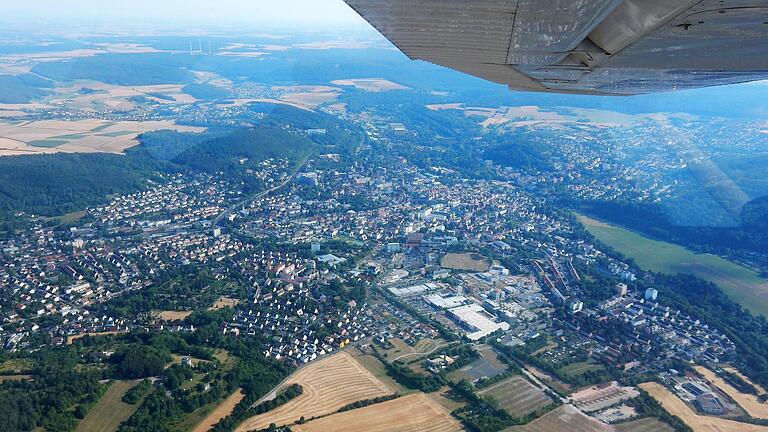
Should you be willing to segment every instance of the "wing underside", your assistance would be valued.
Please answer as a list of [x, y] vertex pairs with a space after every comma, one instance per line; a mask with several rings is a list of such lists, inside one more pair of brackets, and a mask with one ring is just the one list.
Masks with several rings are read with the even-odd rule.
[[344, 0], [410, 58], [424, 60], [507, 85], [514, 90], [598, 94], [636, 94], [760, 80], [768, 78], [768, 4], [764, 1], [728, 0]]

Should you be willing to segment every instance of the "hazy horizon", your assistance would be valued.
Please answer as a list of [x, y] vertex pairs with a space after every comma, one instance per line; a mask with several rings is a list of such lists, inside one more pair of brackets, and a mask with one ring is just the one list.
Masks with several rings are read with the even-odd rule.
[[54, 0], [6, 0], [2, 8], [3, 12], [0, 22], [8, 24], [27, 25], [35, 23], [50, 23], [78, 25], [107, 26], [111, 24], [123, 26], [127, 25], [153, 26], [169, 28], [189, 25], [215, 28], [233, 26], [308, 29], [346, 29], [358, 31], [369, 29], [369, 25], [353, 10], [341, 0], [221, 0], [214, 2], [199, 0], [137, 0], [111, 4], [107, 8], [100, 0], [69, 0], [65, 2]]

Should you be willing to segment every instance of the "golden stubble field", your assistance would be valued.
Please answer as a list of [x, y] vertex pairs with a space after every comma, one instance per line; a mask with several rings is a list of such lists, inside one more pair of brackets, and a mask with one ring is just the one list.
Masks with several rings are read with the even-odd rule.
[[303, 393], [285, 404], [269, 412], [252, 417], [243, 422], [236, 430], [242, 432], [266, 428], [272, 423], [279, 425], [287, 425], [295, 423], [300, 417], [310, 418], [334, 413], [339, 409], [353, 402], [392, 394], [396, 391], [375, 377], [348, 353], [342, 352], [312, 363], [298, 371], [286, 381], [283, 388], [295, 383], [302, 386]]
[[0, 121], [0, 156], [61, 153], [108, 153], [119, 154], [129, 148], [139, 144], [135, 137], [142, 133], [157, 130], [167, 129], [185, 132], [203, 132], [205, 128], [180, 126], [171, 121], [124, 121], [114, 122], [95, 119], [70, 121], [58, 120], [24, 121]]
[[291, 430], [297, 432], [333, 432], [342, 430], [346, 432], [393, 432], [408, 431], [431, 432], [450, 432], [463, 430], [461, 426], [444, 407], [423, 393], [414, 393], [389, 401], [354, 410], [336, 414], [309, 422], [302, 425], [291, 426]]
[[746, 394], [741, 392], [726, 382], [710, 370], [702, 366], [695, 366], [694, 369], [708, 381], [724, 392], [735, 401], [752, 417], [764, 419], [768, 419], [768, 404], [760, 402], [757, 395]]
[[768, 432], [768, 426], [763, 426], [737, 422], [735, 421], [709, 416], [703, 416], [696, 413], [681, 400], [662, 385], [654, 382], [649, 382], [638, 385], [639, 387], [646, 391], [660, 403], [666, 411], [679, 418], [696, 432]]

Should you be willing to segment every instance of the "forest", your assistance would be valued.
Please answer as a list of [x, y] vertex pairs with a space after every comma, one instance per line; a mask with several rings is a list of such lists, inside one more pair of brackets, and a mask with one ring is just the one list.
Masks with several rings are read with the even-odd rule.
[[730, 249], [739, 250], [749, 250], [762, 253], [768, 253], [768, 228], [765, 221], [768, 221], [768, 197], [763, 197], [746, 203], [742, 209], [740, 226], [731, 227], [682, 226], [671, 223], [661, 209], [656, 205], [607, 201], [585, 201], [577, 202], [565, 200], [564, 205], [572, 207], [591, 216], [617, 224], [661, 240], [677, 243], [703, 252], [717, 252]]
[[[172, 431], [183, 420], [184, 416], [209, 403], [221, 400], [241, 387], [248, 400], [254, 400], [270, 391], [288, 372], [283, 366], [264, 357], [258, 348], [260, 341], [221, 335], [219, 328], [225, 318], [219, 313], [199, 312], [187, 319], [197, 327], [193, 333], [133, 333], [121, 336], [84, 337], [67, 346], [51, 347], [32, 353], [1, 353], [0, 362], [25, 365], [21, 372], [29, 375], [31, 379], [7, 380], [0, 383], [0, 431], [31, 430], [41, 427], [48, 431], [72, 431], [110, 385], [99, 381], [158, 377], [155, 383], [145, 380], [124, 395], [124, 402], [140, 405], [138, 409], [121, 427], [121, 431]], [[173, 364], [172, 355], [191, 355], [199, 361], [194, 370], [187, 365]], [[205, 375], [206, 388], [202, 383], [189, 389], [181, 386], [194, 374]], [[237, 368], [228, 368], [214, 355], [214, 351], [227, 353], [228, 362], [236, 362]]]
[[[268, 158], [284, 158], [296, 163], [319, 148], [317, 143], [296, 131], [289, 131], [276, 127], [271, 123], [252, 127], [213, 128], [203, 133], [183, 133], [171, 131], [150, 132], [139, 137], [141, 145], [128, 149], [125, 155], [64, 153], [6, 157], [0, 158], [0, 235], [23, 227], [23, 222], [14, 216], [20, 212], [49, 217], [58, 216], [104, 203], [109, 195], [132, 193], [146, 188], [148, 180], [157, 180], [159, 175], [189, 171], [213, 173], [218, 172], [236, 182], [244, 184], [245, 193], [263, 186], [252, 176], [246, 175], [248, 169], [257, 167], [259, 162]], [[353, 132], [342, 132], [340, 128], [335, 128], [322, 139], [335, 140], [343, 144], [359, 140]], [[247, 158], [245, 165], [238, 162]]]

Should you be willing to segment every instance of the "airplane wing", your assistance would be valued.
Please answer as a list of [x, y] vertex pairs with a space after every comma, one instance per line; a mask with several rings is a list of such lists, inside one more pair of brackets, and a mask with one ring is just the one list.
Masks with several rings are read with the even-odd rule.
[[768, 1], [758, 0], [344, 0], [356, 11], [409, 57], [430, 62], [503, 84], [514, 90], [595, 94], [634, 94], [692, 88], [768, 79]]

